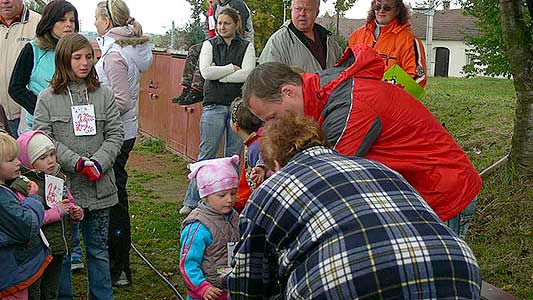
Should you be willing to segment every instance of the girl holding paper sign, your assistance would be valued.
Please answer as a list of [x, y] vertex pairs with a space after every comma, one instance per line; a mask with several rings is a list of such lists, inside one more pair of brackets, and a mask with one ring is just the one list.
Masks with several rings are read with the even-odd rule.
[[[66, 188], [65, 180], [66, 176], [60, 172], [60, 167], [56, 160], [56, 148], [51, 138], [42, 131], [29, 131], [22, 134], [17, 140], [19, 148], [19, 159], [24, 167], [28, 169], [23, 175], [37, 184], [45, 211], [42, 229], [49, 243], [53, 258], [43, 274], [42, 278], [29, 288], [29, 295], [40, 295], [46, 299], [57, 299], [60, 283], [65, 277], [60, 277], [64, 255], [70, 252], [71, 223], [80, 221], [83, 217], [83, 210], [78, 205], [74, 204], [72, 196]], [[17, 190], [12, 183], [13, 189], [24, 195], [28, 194], [26, 181], [19, 184]]]
[[56, 69], [50, 87], [41, 92], [35, 112], [34, 129], [43, 130], [56, 140], [57, 158], [65, 173], [70, 180], [70, 187], [76, 203], [84, 209], [85, 215], [80, 224], [83, 235], [87, 260], [89, 299], [112, 299], [112, 290], [109, 265], [108, 246], [109, 208], [118, 203], [117, 190], [112, 166], [122, 146], [124, 133], [119, 112], [116, 106], [112, 89], [101, 85], [97, 79], [93, 59], [94, 55], [92, 46], [86, 38], [79, 34], [71, 34], [62, 38], [57, 45], [55, 56]]

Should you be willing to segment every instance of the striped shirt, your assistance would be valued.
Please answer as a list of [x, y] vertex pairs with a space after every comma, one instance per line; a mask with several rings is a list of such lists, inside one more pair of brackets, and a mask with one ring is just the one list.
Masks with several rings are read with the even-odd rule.
[[235, 249], [234, 268], [227, 281], [230, 299], [266, 299], [271, 297], [283, 299], [479, 299], [481, 282], [480, 271], [473, 253], [467, 244], [446, 227], [416, 191], [396, 172], [379, 163], [361, 158], [344, 157], [325, 147], [312, 147], [298, 154], [284, 167], [263, 183], [253, 194], [241, 216], [240, 224], [241, 238]]

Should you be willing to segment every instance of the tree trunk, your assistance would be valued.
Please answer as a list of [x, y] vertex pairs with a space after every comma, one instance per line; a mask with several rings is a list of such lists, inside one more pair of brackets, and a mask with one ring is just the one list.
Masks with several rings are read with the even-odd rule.
[[499, 0], [503, 35], [505, 46], [505, 52], [507, 59], [511, 66], [517, 98], [516, 105], [516, 112], [510, 159], [513, 164], [530, 176], [533, 174], [533, 54], [531, 33], [525, 21], [523, 13], [523, 4], [522, 0]]

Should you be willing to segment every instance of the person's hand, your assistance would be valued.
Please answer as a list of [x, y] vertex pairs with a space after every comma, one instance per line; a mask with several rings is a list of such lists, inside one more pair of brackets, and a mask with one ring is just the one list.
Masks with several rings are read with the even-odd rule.
[[233, 65], [234, 71], [242, 70], [241, 69], [239, 66], [235, 65]]
[[70, 208], [70, 215], [72, 220], [76, 222], [81, 220], [83, 217], [83, 209], [80, 207], [76, 205], [72, 205]]
[[101, 178], [102, 176], [102, 169], [100, 165], [96, 160], [83, 157], [78, 160], [78, 161], [76, 165], [76, 171], [88, 177], [89, 181], [95, 181]]
[[33, 181], [29, 181], [28, 184], [28, 194], [31, 195], [37, 195], [39, 193], [39, 189], [38, 185], [34, 182]]
[[217, 300], [222, 294], [222, 290], [213, 286], [211, 286], [207, 288], [203, 295], [203, 299], [208, 300]]
[[258, 166], [253, 168], [251, 173], [250, 176], [251, 180], [254, 182], [255, 186], [256, 187], [260, 185], [264, 180], [265, 178], [266, 172], [265, 168]]
[[70, 210], [70, 205], [69, 207], [70, 201], [67, 199], [63, 199], [62, 201], [57, 204], [61, 206], [61, 207], [65, 213], [65, 214], [69, 214]]

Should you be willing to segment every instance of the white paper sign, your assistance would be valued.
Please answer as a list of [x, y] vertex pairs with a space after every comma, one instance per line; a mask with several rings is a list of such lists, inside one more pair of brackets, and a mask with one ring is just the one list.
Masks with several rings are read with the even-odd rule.
[[53, 207], [59, 203], [63, 200], [63, 196], [64, 180], [60, 178], [53, 176], [49, 175], [45, 175], [45, 194], [46, 202], [49, 207]]
[[96, 134], [96, 119], [95, 117], [94, 106], [91, 104], [85, 105], [73, 106], [71, 107], [73, 122], [75, 136], [88, 136]]

